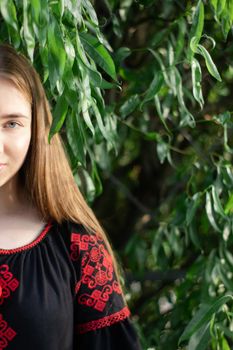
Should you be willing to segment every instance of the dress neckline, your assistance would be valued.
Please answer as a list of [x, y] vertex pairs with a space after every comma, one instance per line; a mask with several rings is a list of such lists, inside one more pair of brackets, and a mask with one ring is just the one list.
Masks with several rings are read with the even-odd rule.
[[0, 255], [12, 254], [28, 250], [34, 247], [40, 243], [45, 237], [49, 231], [52, 225], [52, 221], [50, 221], [44, 225], [41, 231], [37, 237], [37, 238], [32, 241], [32, 242], [22, 246], [16, 248], [6, 249], [1, 249], [0, 247]]

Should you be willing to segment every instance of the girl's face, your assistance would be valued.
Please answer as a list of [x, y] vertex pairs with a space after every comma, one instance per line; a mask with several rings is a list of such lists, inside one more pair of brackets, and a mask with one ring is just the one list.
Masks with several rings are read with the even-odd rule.
[[31, 137], [31, 104], [20, 90], [16, 88], [12, 82], [0, 76], [0, 188], [17, 178], [17, 174], [23, 164], [29, 148]]

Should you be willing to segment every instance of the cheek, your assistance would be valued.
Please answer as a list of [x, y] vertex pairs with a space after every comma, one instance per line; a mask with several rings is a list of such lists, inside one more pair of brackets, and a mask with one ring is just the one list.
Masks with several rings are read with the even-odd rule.
[[22, 137], [15, 138], [12, 143], [11, 152], [12, 156], [14, 157], [17, 162], [22, 162], [25, 158], [27, 154], [29, 147], [31, 138], [31, 134], [29, 131], [28, 133], [24, 133], [24, 135], [21, 135]]

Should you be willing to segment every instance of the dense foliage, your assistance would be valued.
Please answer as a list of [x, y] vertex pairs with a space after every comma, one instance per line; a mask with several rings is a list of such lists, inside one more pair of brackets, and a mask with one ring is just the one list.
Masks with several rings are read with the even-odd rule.
[[229, 350], [233, 345], [233, 171], [232, 167], [233, 149], [232, 92], [233, 84], [233, 47], [232, 42], [233, 0], [188, 1], [114, 0], [89, 1], [85, 0], [0, 0], [0, 40], [11, 43], [17, 48], [27, 54], [40, 73], [54, 112], [54, 118], [50, 138], [58, 131], [62, 133], [75, 177], [87, 199], [94, 207], [120, 253], [126, 272], [128, 291], [127, 296], [144, 349]]

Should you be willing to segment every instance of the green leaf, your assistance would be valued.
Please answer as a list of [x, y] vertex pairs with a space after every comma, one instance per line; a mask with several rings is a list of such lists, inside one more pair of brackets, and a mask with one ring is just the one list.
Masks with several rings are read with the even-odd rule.
[[75, 157], [82, 165], [86, 166], [86, 151], [85, 138], [83, 132], [83, 128], [81, 119], [78, 117], [80, 116], [73, 111], [69, 113], [68, 114], [66, 120], [67, 139]]
[[0, 3], [0, 10], [3, 17], [6, 22], [16, 31], [18, 31], [18, 25], [16, 9], [14, 4], [13, 0], [1, 0]]
[[227, 341], [223, 336], [221, 339], [221, 350], [231, 350], [231, 349]]
[[[58, 0], [58, 6], [59, 10], [60, 18], [62, 18], [64, 13], [65, 7], [66, 3], [65, 5], [65, 0]], [[67, 1], [66, 2], [67, 4]]]
[[[164, 114], [161, 109], [161, 105], [160, 100], [158, 95], [155, 95], [154, 100], [156, 109], [159, 117], [164, 126], [168, 133], [168, 134], [172, 134], [171, 133], [168, 126], [167, 125], [164, 115]], [[164, 104], [165, 106], [165, 103]]]
[[160, 140], [160, 135], [158, 133], [154, 132], [147, 132], [144, 137], [145, 137], [146, 140], [151, 141], [155, 141]]
[[183, 17], [181, 17], [178, 22], [179, 32], [178, 37], [176, 42], [175, 51], [175, 60], [177, 61], [180, 57], [184, 49], [185, 43], [186, 29], [187, 31], [186, 24], [186, 23]]
[[233, 257], [232, 253], [228, 250], [226, 248], [222, 243], [221, 248], [221, 258], [223, 258], [229, 266], [230, 270], [232, 270], [233, 268]]
[[220, 16], [224, 10], [226, 5], [226, 1], [228, 0], [218, 0], [217, 5], [217, 17], [221, 17]]
[[[40, 2], [40, 6], [39, 21], [38, 25], [33, 19], [34, 24], [35, 35], [36, 35], [40, 43], [40, 45], [39, 50], [42, 51], [46, 49], [48, 49], [47, 44], [47, 35], [48, 29], [50, 22], [50, 12], [49, 5], [47, 0], [39, 0]], [[38, 15], [32, 12], [32, 20], [34, 17], [35, 14], [36, 16]], [[38, 10], [37, 8], [36, 13]]]
[[201, 306], [187, 326], [181, 336], [179, 340], [179, 344], [183, 341], [188, 339], [197, 331], [203, 326], [208, 324], [209, 323], [212, 316], [219, 311], [221, 307], [229, 301], [232, 300], [232, 295], [224, 295], [214, 301], [210, 304], [201, 304]]
[[196, 211], [199, 206], [201, 202], [201, 193], [195, 193], [191, 199], [190, 200], [188, 204], [187, 212], [186, 213], [186, 225], [189, 226], [193, 220], [196, 213]]
[[202, 249], [202, 244], [197, 232], [195, 225], [195, 224], [193, 221], [189, 226], [187, 231], [193, 244], [194, 244], [196, 248], [201, 249]]
[[53, 115], [53, 119], [52, 124], [49, 135], [49, 143], [50, 143], [52, 136], [58, 132], [61, 128], [65, 120], [68, 108], [68, 104], [64, 95], [64, 93], [60, 98], [59, 96]]
[[103, 119], [97, 106], [95, 101], [93, 99], [91, 102], [91, 106], [92, 106], [95, 117], [96, 117], [97, 123], [102, 134], [105, 139], [111, 141], [111, 135], [109, 134], [108, 133], [103, 122]]
[[102, 80], [100, 86], [101, 89], [108, 89], [117, 88], [115, 87], [119, 88], [119, 85], [115, 83], [110, 83], [104, 79], [102, 77]]
[[90, 103], [85, 95], [86, 94], [80, 93], [80, 103], [82, 111], [82, 114], [86, 124], [91, 131], [94, 137], [95, 133], [95, 130], [93, 125], [91, 119], [89, 112]]
[[77, 24], [81, 24], [82, 20], [81, 9], [81, 0], [66, 0], [65, 5], [69, 12], [69, 13], [72, 17], [73, 23], [74, 21], [75, 26], [77, 26]]
[[227, 216], [228, 214], [233, 212], [233, 192], [229, 197], [225, 207], [224, 212]]
[[217, 6], [218, 0], [210, 0], [210, 4], [212, 5], [214, 10], [217, 11]]
[[155, 133], [154, 133], [157, 140], [157, 144], [156, 147], [158, 156], [161, 164], [163, 164], [166, 158], [168, 160], [171, 165], [172, 163], [172, 161], [170, 153], [170, 149], [169, 144], [165, 142], [162, 138], [158, 138], [158, 135]]
[[74, 172], [74, 178], [77, 185], [81, 191], [87, 202], [90, 205], [94, 198], [95, 198], [96, 194], [95, 186], [93, 180], [86, 170], [83, 168], [79, 167], [75, 169], [74, 168], [73, 174]]
[[219, 198], [219, 196], [217, 192], [217, 189], [215, 185], [213, 185], [211, 189], [212, 195], [214, 206], [215, 211], [219, 214], [225, 219], [226, 217], [225, 213], [222, 206], [221, 202]]
[[28, 54], [32, 62], [33, 60], [33, 59], [35, 44], [34, 30], [33, 29], [31, 15], [28, 9], [30, 5], [30, 1], [29, 3], [28, 0], [23, 0], [23, 36], [26, 42]]
[[167, 69], [164, 64], [163, 61], [158, 53], [153, 50], [154, 49], [148, 48], [148, 51], [152, 53], [151, 54], [155, 57], [159, 64], [161, 69], [161, 71], [163, 75], [164, 80], [167, 85], [172, 88], [170, 81], [169, 76], [167, 72]]
[[110, 55], [103, 45], [98, 41], [98, 39], [91, 35], [86, 33], [80, 33], [80, 38], [83, 45], [86, 50], [90, 56], [95, 62], [97, 64], [109, 75], [112, 79], [117, 80], [114, 62], [113, 61]]
[[232, 340], [233, 340], [233, 332], [231, 330], [220, 323], [216, 325], [218, 326], [217, 327], [222, 331], [223, 331], [226, 336]]
[[[193, 39], [194, 36], [195, 38], [195, 46], [197, 46], [199, 42], [202, 35], [204, 24], [204, 6], [202, 0], [199, 0], [194, 14], [192, 25], [190, 32], [189, 40], [190, 44]], [[195, 53], [195, 50], [189, 49], [188, 52], [187, 57], [188, 55], [188, 60], [191, 61], [193, 54], [194, 51]]]
[[221, 231], [217, 225], [214, 217], [214, 214], [212, 206], [211, 197], [209, 192], [207, 192], [206, 195], [206, 210], [207, 216], [209, 220], [209, 221], [212, 226], [217, 232], [221, 232]]
[[136, 95], [129, 96], [131, 97], [125, 101], [122, 106], [121, 106], [119, 111], [122, 118], [124, 118], [130, 114], [136, 109], [140, 102], [140, 98], [139, 98], [138, 94], [134, 94]]
[[98, 20], [96, 12], [93, 6], [89, 0], [82, 0], [82, 4], [85, 9], [86, 9], [86, 13], [88, 14], [90, 19], [91, 19], [92, 23], [95, 24], [96, 27], [98, 27]]
[[118, 49], [114, 54], [114, 61], [117, 66], [119, 66], [122, 62], [126, 58], [131, 55], [131, 50], [127, 47], [122, 47]]
[[94, 180], [96, 192], [96, 196], [98, 196], [102, 193], [103, 189], [102, 184], [98, 171], [95, 161], [93, 157], [93, 155], [91, 155], [92, 165], [92, 173], [91, 175], [93, 180]]
[[210, 334], [210, 323], [206, 323], [208, 324], [205, 324], [196, 332], [192, 335], [188, 344], [187, 350], [206, 350], [211, 337]]
[[226, 270], [224, 266], [223, 265], [219, 263], [216, 267], [217, 267], [217, 271], [221, 280], [225, 287], [225, 288], [231, 292], [233, 289], [233, 284], [232, 279], [227, 277], [227, 271], [224, 270]]
[[213, 119], [215, 120], [223, 126], [226, 125], [231, 122], [232, 119], [231, 114], [229, 111], [226, 111], [224, 112], [214, 116]]
[[216, 66], [215, 65], [209, 53], [202, 45], [198, 45], [198, 53], [199, 53], [204, 57], [207, 68], [210, 74], [214, 77], [219, 81], [221, 82], [222, 80]]
[[62, 77], [64, 72], [66, 60], [66, 53], [63, 41], [63, 38], [61, 30], [55, 18], [51, 16], [51, 22], [48, 28], [48, 51], [50, 59], [50, 68], [52, 72], [52, 67], [54, 67], [54, 71], [56, 72], [56, 76], [54, 78], [53, 85], [59, 78], [59, 81]]
[[154, 48], [158, 47], [160, 44], [164, 39], [170, 32], [170, 29], [168, 28], [164, 28], [166, 29], [163, 29], [155, 33], [150, 40], [149, 45]]
[[193, 91], [193, 95], [196, 100], [200, 105], [201, 108], [203, 108], [204, 103], [204, 99], [203, 99], [201, 83], [202, 81], [202, 74], [200, 65], [198, 61], [194, 58], [192, 58], [191, 63], [192, 79]]
[[227, 39], [228, 33], [230, 30], [233, 24], [233, 2], [232, 0], [228, 0], [227, 2], [226, 0], [225, 6], [222, 11], [220, 16], [221, 20], [221, 24], [222, 30], [224, 36], [225, 42]]
[[101, 87], [102, 83], [102, 77], [100, 73], [96, 70], [92, 69], [88, 67], [87, 66], [89, 77], [90, 77], [90, 81], [92, 85], [97, 87]]
[[188, 110], [185, 104], [183, 93], [183, 86], [181, 76], [177, 68], [175, 66], [174, 68], [175, 80], [175, 84], [174, 88], [177, 94], [177, 98], [179, 103], [179, 107], [181, 114], [181, 120], [179, 126], [182, 127], [189, 125], [190, 127], [194, 127], [195, 125], [195, 120], [193, 116]]
[[195, 49], [194, 45], [193, 47], [193, 44], [195, 40], [195, 38], [193, 38], [193, 40], [191, 44], [190, 45], [192, 46], [192, 50], [197, 53], [204, 57], [206, 65], [207, 68], [210, 74], [216, 79], [221, 82], [222, 80], [216, 66], [215, 65], [208, 51], [202, 45], [198, 44]]
[[40, 0], [30, 0], [31, 5], [31, 9], [32, 17], [36, 24], [39, 25], [40, 25], [40, 16], [41, 8], [41, 4]]
[[155, 72], [154, 78], [153, 79], [148, 89], [145, 94], [145, 96], [143, 100], [140, 105], [140, 109], [141, 111], [145, 103], [151, 101], [160, 90], [164, 81], [163, 78], [163, 76], [161, 72]]

